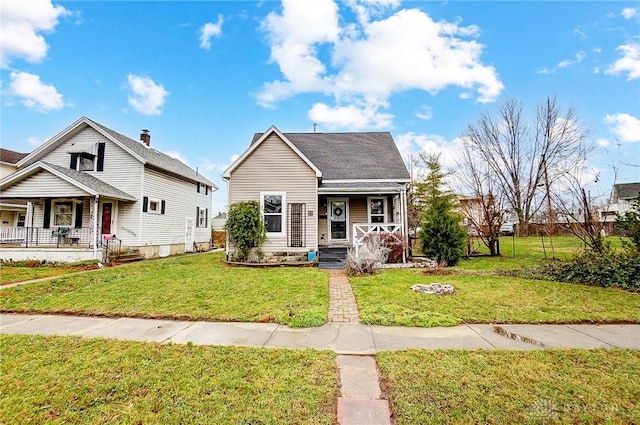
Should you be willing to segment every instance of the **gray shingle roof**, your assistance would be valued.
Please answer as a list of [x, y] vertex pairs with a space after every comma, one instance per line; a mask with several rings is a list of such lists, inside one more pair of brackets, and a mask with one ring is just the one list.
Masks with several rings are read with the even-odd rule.
[[[322, 171], [324, 180], [376, 179], [395, 181], [409, 179], [409, 174], [392, 137], [389, 132], [348, 132], [346, 133], [283, 133], [286, 138], [298, 149], [317, 167]], [[255, 133], [252, 144], [260, 138], [263, 133]]]
[[182, 162], [165, 154], [136, 141], [92, 120], [87, 118], [87, 120], [104, 131], [141, 157], [150, 165], [169, 172], [176, 175], [217, 188], [217, 186]]
[[80, 184], [89, 188], [101, 196], [103, 196], [126, 200], [136, 200], [136, 198], [119, 189], [116, 188], [93, 176], [87, 173], [78, 171], [44, 162], [41, 163], [66, 176]]
[[22, 159], [28, 155], [28, 153], [21, 153], [6, 149], [0, 148], [0, 161], [7, 163], [15, 164]]
[[640, 182], [633, 182], [635, 183], [614, 184], [614, 195], [615, 199], [633, 199], [637, 198], [640, 194]]

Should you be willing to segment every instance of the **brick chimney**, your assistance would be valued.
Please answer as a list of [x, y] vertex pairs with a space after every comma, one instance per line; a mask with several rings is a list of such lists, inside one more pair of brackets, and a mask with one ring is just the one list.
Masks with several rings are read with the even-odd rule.
[[148, 147], [150, 147], [150, 135], [149, 130], [145, 129], [143, 129], [140, 136], [140, 140]]

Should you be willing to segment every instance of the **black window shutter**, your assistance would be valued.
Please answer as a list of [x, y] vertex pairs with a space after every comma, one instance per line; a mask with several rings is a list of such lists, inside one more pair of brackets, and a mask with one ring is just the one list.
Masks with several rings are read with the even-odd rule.
[[197, 189], [197, 193], [200, 193], [200, 183], [198, 183], [200, 182], [196, 183]]
[[70, 169], [72, 169], [76, 170], [77, 168], [78, 154], [76, 153], [72, 153], [70, 159]]
[[203, 227], [207, 227], [208, 221], [208, 207], [205, 211], [205, 226]]
[[102, 172], [104, 169], [104, 159], [106, 143], [99, 143], [98, 146], [97, 168], [97, 172]]
[[143, 212], [147, 212], [148, 210], [148, 197], [143, 197]]
[[196, 227], [199, 227], [199, 214], [200, 210], [199, 207], [196, 207]]
[[161, 203], [161, 214], [165, 214], [165, 204], [166, 206], [165, 200], [162, 200]]
[[45, 199], [44, 204], [44, 205], [43, 228], [48, 229], [50, 228], [50, 224], [51, 204], [51, 199]]
[[77, 204], [76, 202], [75, 221], [75, 228], [77, 229], [82, 228], [83, 208], [83, 204], [82, 202], [78, 202]]
[[208, 190], [209, 186], [207, 185], [205, 185], [205, 195], [208, 195]]

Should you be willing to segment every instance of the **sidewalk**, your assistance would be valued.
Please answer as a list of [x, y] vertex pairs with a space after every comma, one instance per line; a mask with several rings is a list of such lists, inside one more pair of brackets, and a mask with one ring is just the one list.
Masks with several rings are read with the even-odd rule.
[[368, 355], [387, 350], [422, 349], [508, 349], [523, 350], [549, 348], [625, 348], [640, 349], [640, 325], [476, 325], [470, 324], [444, 328], [416, 328], [371, 326], [354, 323], [330, 323], [314, 328], [290, 328], [284, 325], [264, 323], [224, 323], [158, 320], [127, 318], [105, 318], [73, 316], [0, 314], [0, 334], [74, 335], [166, 343], [206, 345], [228, 345], [299, 349], [310, 348], [331, 350], [339, 354]]

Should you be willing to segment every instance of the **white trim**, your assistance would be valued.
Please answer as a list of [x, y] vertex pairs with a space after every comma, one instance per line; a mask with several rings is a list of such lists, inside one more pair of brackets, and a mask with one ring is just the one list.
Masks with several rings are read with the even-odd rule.
[[[327, 230], [328, 238], [327, 240], [329, 244], [334, 243], [348, 243], [350, 239], [349, 224], [350, 209], [349, 206], [349, 198], [340, 197], [338, 198], [333, 198], [327, 197]], [[331, 202], [345, 202], [345, 239], [333, 239], [331, 229], [332, 217]]]
[[319, 194], [332, 194], [336, 193], [355, 194], [362, 195], [391, 194], [395, 194], [403, 192], [405, 188], [401, 187], [392, 189], [388, 188], [373, 188], [370, 187], [366, 188], [319, 188], [318, 191]]
[[[161, 214], [161, 210], [162, 200], [157, 198], [152, 198], [150, 197], [148, 198], [147, 213], [152, 214], [159, 215]], [[152, 201], [153, 202], [157, 204], [157, 210], [152, 210], [151, 205]]]
[[[264, 192], [260, 192], [260, 212], [263, 220], [266, 222], [264, 215], [264, 197], [269, 195], [276, 196], [281, 196], [282, 205], [281, 206], [281, 232], [267, 232], [267, 236], [286, 236], [286, 211], [287, 207], [286, 198], [286, 192], [276, 192], [266, 191]], [[276, 213], [268, 215], [277, 215]]]
[[255, 142], [235, 161], [225, 170], [222, 176], [225, 179], [231, 179], [231, 174], [240, 164], [246, 160], [249, 155], [259, 147], [270, 135], [274, 133], [306, 163], [315, 173], [317, 178], [322, 178], [322, 172], [280, 131], [273, 125]]
[[[382, 215], [383, 221], [378, 223], [388, 223], [388, 199], [383, 196], [367, 196], [367, 219], [369, 223], [373, 223], [372, 219], [371, 204], [371, 200], [382, 200], [383, 204], [383, 211]], [[376, 214], [376, 216], [380, 216], [380, 214]], [[393, 218], [390, 222], [394, 222]]]

